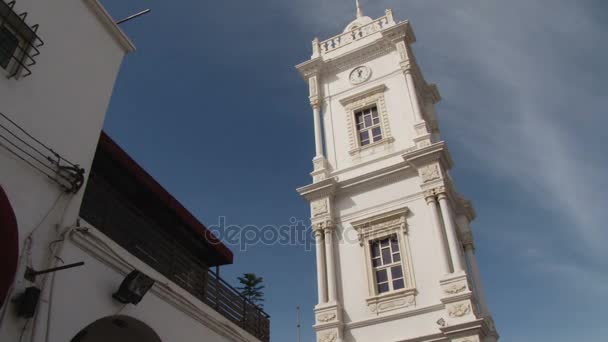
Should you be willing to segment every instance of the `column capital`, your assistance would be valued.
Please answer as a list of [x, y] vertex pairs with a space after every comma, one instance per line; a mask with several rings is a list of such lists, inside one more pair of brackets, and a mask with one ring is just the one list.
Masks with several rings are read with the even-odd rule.
[[447, 198], [448, 192], [448, 188], [445, 186], [441, 186], [439, 187], [433, 189], [433, 190], [437, 195], [439, 200]]
[[322, 233], [325, 231], [334, 229], [334, 225], [332, 220], [330, 219], [326, 219], [315, 223], [314, 222], [312, 226], [315, 233], [319, 232]]
[[435, 194], [433, 190], [427, 190], [425, 191], [424, 192], [424, 196], [427, 203], [428, 204], [433, 203], [431, 202], [436, 202], [436, 199]]
[[320, 100], [319, 100], [318, 96], [312, 96], [308, 99], [310, 99], [310, 104], [311, 108], [315, 110], [319, 110], [321, 106], [320, 104]]

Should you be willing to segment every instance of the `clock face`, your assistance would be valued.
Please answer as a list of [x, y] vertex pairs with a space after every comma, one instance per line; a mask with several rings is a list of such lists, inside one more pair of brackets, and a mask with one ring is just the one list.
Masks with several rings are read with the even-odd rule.
[[358, 84], [366, 81], [370, 78], [371, 74], [371, 70], [369, 67], [365, 66], [359, 66], [352, 71], [349, 78], [351, 83], [354, 84]]

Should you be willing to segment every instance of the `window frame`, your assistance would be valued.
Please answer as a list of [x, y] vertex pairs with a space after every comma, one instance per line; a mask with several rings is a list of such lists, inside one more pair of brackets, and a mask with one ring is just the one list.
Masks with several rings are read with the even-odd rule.
[[[369, 296], [366, 300], [368, 307], [370, 311], [376, 313], [408, 307], [415, 306], [415, 301], [416, 289], [411, 252], [407, 230], [406, 217], [410, 210], [407, 207], [390, 211], [352, 222], [351, 224], [358, 234], [360, 245], [363, 249], [364, 262], [368, 283]], [[399, 247], [400, 261], [393, 263], [401, 266], [404, 283], [404, 288], [395, 290], [391, 283], [389, 291], [380, 293], [378, 290], [375, 269], [373, 262], [372, 242], [394, 237], [395, 235]]]
[[[394, 139], [391, 134], [385, 98], [386, 85], [381, 84], [339, 100], [343, 107], [347, 115], [347, 125], [349, 145], [349, 154], [354, 157], [358, 156], [362, 152], [369, 149], [374, 149], [373, 147], [392, 143]], [[376, 106], [379, 116], [382, 139], [366, 145], [361, 145], [356, 122], [356, 113], [362, 110], [373, 107]]]
[[[364, 147], [368, 145], [378, 143], [384, 139], [382, 127], [382, 123], [377, 104], [372, 104], [372, 105], [361, 108], [354, 111], [354, 118], [356, 127], [358, 144], [360, 147]], [[363, 132], [367, 132], [368, 136], [368, 143], [364, 144], [361, 135]], [[373, 134], [373, 130], [377, 128], [380, 129], [379, 139], [376, 141], [376, 135]], [[370, 126], [366, 126], [365, 118], [369, 115], [371, 122]], [[360, 124], [364, 125], [366, 127], [359, 127]], [[361, 118], [361, 122], [359, 122], [359, 115]], [[377, 124], [375, 121], [377, 118]], [[366, 112], [369, 111], [369, 114]]]

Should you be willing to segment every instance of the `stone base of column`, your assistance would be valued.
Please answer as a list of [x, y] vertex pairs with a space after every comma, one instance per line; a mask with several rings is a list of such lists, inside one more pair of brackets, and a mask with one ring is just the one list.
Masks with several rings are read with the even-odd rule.
[[429, 146], [432, 144], [431, 138], [432, 138], [429, 128], [426, 122], [419, 122], [414, 125], [414, 126], [416, 133], [416, 137], [413, 139], [416, 146], [418, 148]]
[[442, 292], [441, 302], [445, 305], [445, 311], [444, 320], [447, 326], [475, 320], [480, 318], [476, 301], [466, 274], [463, 270], [445, 276], [444, 278], [440, 280], [440, 285]]
[[313, 158], [313, 172], [310, 173], [313, 178], [313, 183], [319, 182], [328, 178], [329, 176], [329, 169], [327, 161], [324, 156], [321, 156]]
[[343, 323], [342, 310], [338, 303], [334, 302], [328, 302], [330, 303], [319, 304], [314, 308], [315, 316], [315, 324], [313, 327], [316, 332], [318, 342], [338, 342], [343, 340]]

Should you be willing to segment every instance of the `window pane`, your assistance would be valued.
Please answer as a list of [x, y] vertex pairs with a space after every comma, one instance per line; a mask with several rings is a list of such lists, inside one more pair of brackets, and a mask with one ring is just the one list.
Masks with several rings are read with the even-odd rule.
[[363, 121], [363, 113], [361, 112], [357, 112], [356, 115], [356, 122], [358, 123], [362, 123]]
[[403, 289], [404, 287], [404, 281], [403, 279], [393, 280], [393, 288], [394, 290]]
[[372, 126], [372, 120], [371, 116], [365, 116], [365, 126], [367, 127]]
[[361, 142], [361, 146], [364, 146], [369, 144], [371, 142], [368, 140], [362, 140]]
[[403, 278], [403, 275], [402, 271], [401, 266], [393, 266], [395, 267], [391, 267], [391, 273], [392, 279]]
[[380, 127], [376, 127], [372, 129], [372, 134], [375, 142], [381, 139], [382, 138], [381, 131]]
[[369, 131], [365, 130], [366, 131], [361, 131], [360, 134], [360, 140], [369, 140]]
[[9, 30], [4, 27], [0, 27], [0, 65], [3, 69], [7, 67], [18, 45], [18, 40], [15, 35], [10, 32]]
[[381, 240], [380, 243], [382, 247], [387, 247], [389, 244], [389, 239], [383, 239], [385, 240]]
[[401, 260], [400, 255], [399, 253], [394, 253], [393, 256], [393, 261], [396, 262]]
[[388, 283], [384, 283], [382, 284], [378, 284], [378, 293], [382, 293], [390, 291], [389, 290], [389, 285]]
[[375, 106], [371, 108], [372, 114], [373, 117], [376, 118], [378, 117], [378, 111], [376, 106]]
[[388, 281], [387, 274], [387, 270], [385, 269], [381, 269], [383, 270], [377, 270], [376, 273], [376, 279], [378, 283], [380, 283]]
[[398, 252], [399, 250], [399, 246], [398, 241], [394, 236], [391, 240], [391, 245], [393, 252]]
[[374, 125], [379, 124], [379, 118], [373, 118], [373, 123]]
[[380, 249], [378, 243], [379, 242], [372, 242], [371, 245], [372, 257], [378, 257], [380, 254]]
[[389, 248], [386, 248], [382, 249], [382, 256], [383, 264], [387, 264], [392, 263], [391, 253]]
[[380, 258], [374, 258], [376, 259], [372, 259], [372, 263], [374, 267], [382, 266], [382, 263]]

